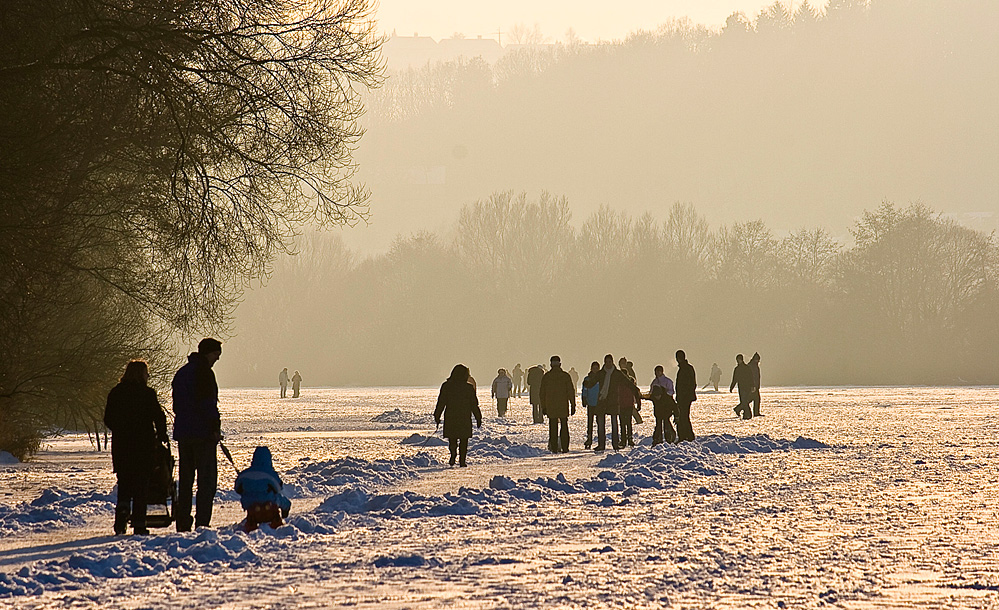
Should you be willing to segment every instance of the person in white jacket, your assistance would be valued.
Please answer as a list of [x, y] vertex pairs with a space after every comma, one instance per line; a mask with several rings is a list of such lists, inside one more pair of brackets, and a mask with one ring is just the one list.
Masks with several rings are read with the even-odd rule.
[[491, 392], [492, 397], [496, 399], [498, 416], [502, 418], [506, 416], [508, 400], [512, 393], [513, 389], [513, 381], [507, 374], [506, 369], [499, 368], [497, 377], [492, 381]]

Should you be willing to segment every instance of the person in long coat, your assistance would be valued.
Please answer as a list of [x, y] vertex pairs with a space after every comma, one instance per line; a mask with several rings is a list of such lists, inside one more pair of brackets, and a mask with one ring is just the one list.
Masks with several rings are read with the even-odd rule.
[[559, 355], [550, 358], [551, 368], [543, 377], [540, 386], [540, 398], [542, 411], [549, 419], [549, 450], [553, 453], [569, 453], [569, 444], [568, 417], [575, 414], [576, 407], [575, 394], [575, 387], [569, 374], [562, 369]]
[[528, 386], [530, 404], [532, 405], [532, 409], [533, 423], [539, 424], [544, 422], [544, 416], [541, 409], [540, 396], [540, 387], [545, 372], [541, 365], [535, 365], [528, 369], [526, 378], [526, 382]]
[[296, 370], [291, 380], [293, 389], [293, 398], [296, 398], [300, 396], [301, 382], [302, 384], [303, 379], [298, 370]]
[[635, 402], [630, 404], [641, 404], [641, 394], [637, 387], [625, 373], [615, 367], [613, 356], [609, 354], [604, 357], [604, 367], [599, 371], [600, 387], [598, 394], [597, 434], [597, 446], [594, 450], [598, 452], [605, 450], [606, 436], [606, 416], [610, 416], [612, 435], [612, 447], [616, 450], [622, 448], [623, 444], [619, 438], [618, 419], [620, 412], [620, 403], [622, 395], [633, 397]]
[[678, 441], [691, 441], [695, 439], [690, 418], [690, 411], [692, 402], [696, 401], [696, 393], [697, 385], [694, 367], [687, 361], [684, 350], [676, 350], [676, 360], [678, 364], [678, 370], [675, 383], [677, 410], [675, 418]]
[[752, 398], [753, 410], [753, 416], [762, 416], [760, 409], [761, 393], [761, 385], [760, 356], [757, 351], [752, 357], [748, 365], [752, 373], [754, 390]]
[[506, 370], [502, 368], [498, 370], [498, 375], [493, 381], [491, 387], [491, 395], [497, 402], [497, 413], [499, 417], [505, 417], [508, 409], [508, 401], [513, 392], [513, 382], [507, 374]]
[[120, 535], [125, 534], [130, 518], [135, 535], [149, 534], [146, 523], [147, 492], [155, 463], [157, 444], [167, 444], [168, 440], [165, 414], [154, 389], [148, 386], [149, 373], [147, 362], [140, 360], [134, 360], [128, 363], [120, 382], [109, 392], [103, 421], [112, 434], [112, 465], [117, 477], [118, 493], [114, 522], [114, 533]]
[[734, 370], [730, 387], [730, 394], [737, 385], [739, 392], [739, 403], [734, 409], [735, 413], [742, 416], [743, 419], [752, 419], [753, 413], [750, 404], [754, 396], [753, 377], [752, 371], [749, 366], [744, 361], [744, 357], [741, 353], [736, 356], [737, 364]]
[[457, 458], [461, 467], [466, 467], [468, 441], [472, 434], [472, 416], [476, 419], [477, 427], [481, 428], [482, 418], [475, 389], [468, 381], [470, 376], [468, 367], [458, 363], [453, 369], [449, 378], [442, 384], [434, 415], [435, 422], [439, 427], [443, 415], [444, 435], [449, 441], [450, 465], [454, 465]]

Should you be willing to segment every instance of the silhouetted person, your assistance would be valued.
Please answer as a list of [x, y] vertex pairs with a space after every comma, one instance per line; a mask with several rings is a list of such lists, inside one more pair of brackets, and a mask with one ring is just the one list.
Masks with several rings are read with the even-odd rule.
[[719, 390], [719, 384], [721, 380], [722, 370], [718, 367], [717, 363], [713, 363], [712, 368], [710, 372], [709, 379], [708, 383], [703, 386], [702, 389], [706, 388], [709, 385], [713, 385], [715, 391], [718, 392]]
[[743, 419], [751, 419], [753, 414], [749, 404], [752, 399], [754, 391], [751, 368], [745, 363], [742, 353], [736, 356], [737, 364], [733, 373], [732, 381], [730, 387], [730, 394], [737, 385], [739, 389], [739, 404], [733, 409], [737, 415], [741, 415]]
[[696, 373], [693, 366], [687, 361], [684, 350], [677, 350], [676, 355], [676, 360], [678, 364], [678, 370], [675, 382], [677, 410], [675, 418], [678, 441], [691, 441], [695, 439], [690, 418], [691, 405], [696, 399]]
[[147, 363], [141, 360], [134, 360], [128, 363], [119, 382], [109, 393], [104, 414], [104, 422], [112, 436], [112, 465], [117, 477], [117, 501], [113, 526], [115, 534], [125, 534], [130, 518], [135, 535], [149, 534], [146, 523], [147, 492], [155, 463], [156, 450], [159, 444], [169, 443], [165, 414], [157, 398], [156, 391], [148, 386], [149, 373]]
[[574, 367], [570, 367], [568, 373], [573, 384], [574, 392], [579, 388], [579, 374]]
[[514, 393], [518, 398], [522, 395], [524, 388], [524, 373], [519, 362], [514, 368], [512, 372], [512, 378], [514, 385]]
[[617, 385], [618, 407], [621, 437], [619, 447], [634, 446], [632, 420], [636, 413], [636, 409], [640, 409], [641, 393], [634, 379], [625, 370], [622, 382]]
[[[626, 367], [624, 371], [629, 378], [635, 383], [637, 389], [637, 374], [634, 368], [634, 363], [629, 360], [626, 363]], [[640, 405], [639, 405], [631, 409], [631, 416], [635, 424], [639, 424], [643, 423], [643, 419], [640, 413]], [[628, 444], [633, 446], [632, 437], [632, 428], [629, 420], [628, 431]]]
[[584, 449], [591, 449], [592, 445], [594, 428], [599, 412], [598, 406], [601, 371], [599, 363], [595, 361], [591, 363], [590, 371], [583, 380], [580, 396], [587, 413], [587, 431], [586, 440], [584, 444]]
[[762, 416], [760, 411], [761, 389], [760, 356], [757, 351], [752, 357], [748, 365], [752, 373], [754, 390], [752, 398], [753, 410], [753, 416]]
[[250, 467], [238, 474], [233, 488], [239, 494], [242, 508], [248, 512], [243, 528], [246, 533], [256, 530], [260, 524], [266, 523], [275, 529], [283, 525], [283, 518], [287, 518], [290, 511], [291, 501], [283, 494], [283, 483], [273, 467], [271, 451], [265, 446], [257, 446], [254, 452]]
[[549, 450], [553, 453], [567, 453], [569, 449], [568, 417], [575, 414], [576, 409], [575, 396], [575, 387], [569, 374], [561, 369], [560, 356], [552, 356], [550, 360], [551, 368], [542, 379], [540, 390], [542, 411], [549, 419]]
[[[179, 457], [179, 482], [175, 512], [176, 527], [178, 532], [190, 531], [192, 524], [198, 527], [208, 527], [210, 523], [217, 486], [217, 446], [222, 437], [220, 417], [218, 406], [218, 386], [212, 367], [221, 357], [222, 344], [214, 338], [205, 338], [198, 344], [198, 351], [189, 355], [188, 362], [175, 375], [172, 382], [173, 395], [174, 427], [173, 438], [177, 441]], [[196, 475], [197, 479], [196, 513], [193, 521], [191, 515], [193, 488]]]
[[280, 397], [285, 398], [287, 394], [287, 389], [290, 379], [288, 371], [288, 368], [284, 368], [279, 374]]
[[544, 416], [541, 410], [540, 399], [540, 387], [545, 371], [540, 365], [536, 365], [528, 369], [526, 379], [529, 392], [529, 398], [532, 408], [533, 423], [538, 424], [544, 423]]
[[459, 363], [453, 369], [449, 378], [442, 384], [434, 413], [435, 422], [439, 427], [443, 415], [444, 426], [443, 434], [449, 441], [450, 465], [454, 465], [457, 458], [461, 467], [466, 467], [468, 441], [472, 434], [472, 416], [476, 419], [477, 427], [481, 428], [482, 418], [475, 389], [468, 381], [470, 376], [468, 368]]
[[649, 396], [653, 404], [656, 425], [653, 436], [652, 446], [665, 442], [672, 443], [676, 441], [676, 433], [670, 420], [676, 414], [676, 404], [674, 398], [674, 385], [671, 379], [665, 375], [663, 366], [657, 365], [654, 370], [655, 377], [650, 386]]
[[613, 356], [609, 354], [604, 357], [604, 366], [600, 372], [600, 388], [598, 394], [597, 439], [598, 445], [594, 451], [604, 451], [606, 442], [606, 416], [610, 416], [612, 435], [612, 446], [616, 451], [623, 446], [619, 439], [618, 418], [620, 411], [621, 394], [631, 392], [637, 393], [640, 400], [640, 394], [637, 388], [623, 372], [615, 367]]
[[297, 369], [291, 379], [292, 383], [293, 394], [293, 398], [296, 398], [300, 396], [300, 390], [302, 381], [302, 377]]
[[511, 396], [513, 388], [513, 381], [508, 377], [505, 369], [502, 368], [498, 370], [498, 375], [493, 381], [491, 387], [491, 396], [497, 400], [497, 412], [499, 417], [505, 417], [507, 412], [509, 396]]
[[[618, 362], [618, 366], [619, 370], [627, 376], [632, 376], [628, 368], [628, 361], [626, 357], [621, 357]], [[637, 377], [632, 380], [637, 382]]]

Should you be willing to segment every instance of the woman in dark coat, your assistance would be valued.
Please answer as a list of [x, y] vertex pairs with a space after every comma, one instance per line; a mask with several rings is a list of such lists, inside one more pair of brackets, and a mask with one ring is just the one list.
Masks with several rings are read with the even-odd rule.
[[450, 376], [442, 385], [434, 414], [434, 419], [439, 427], [443, 414], [444, 428], [444, 436], [449, 439], [450, 465], [454, 465], [460, 454], [459, 462], [461, 467], [466, 467], [468, 441], [472, 434], [472, 415], [476, 418], [477, 426], [481, 428], [482, 418], [474, 386], [469, 383], [469, 369], [462, 364], [458, 364], [453, 369]]
[[146, 494], [154, 464], [155, 453], [158, 443], [168, 443], [165, 414], [157, 398], [155, 390], [147, 386], [149, 375], [147, 362], [139, 360], [129, 362], [119, 383], [109, 393], [103, 421], [112, 434], [112, 465], [117, 476], [118, 494], [114, 525], [115, 534], [125, 534], [130, 516], [135, 534], [148, 534], [146, 527]]

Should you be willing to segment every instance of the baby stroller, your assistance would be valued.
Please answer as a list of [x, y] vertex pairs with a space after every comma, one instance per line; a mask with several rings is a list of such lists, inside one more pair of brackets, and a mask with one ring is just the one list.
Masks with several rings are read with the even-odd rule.
[[[173, 511], [176, 498], [177, 485], [173, 475], [175, 462], [168, 444], [157, 444], [154, 457], [154, 464], [147, 491], [147, 506], [146, 527], [151, 528], [161, 528], [170, 526], [174, 521]], [[162, 513], [154, 510], [162, 505]]]

